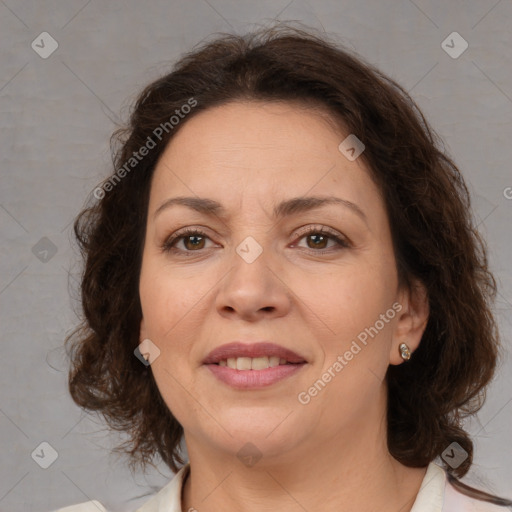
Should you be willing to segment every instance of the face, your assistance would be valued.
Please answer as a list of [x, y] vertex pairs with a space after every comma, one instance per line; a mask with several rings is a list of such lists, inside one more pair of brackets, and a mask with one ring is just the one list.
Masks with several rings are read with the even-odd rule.
[[[147, 228], [140, 279], [140, 297], [142, 306], [141, 341], [148, 338], [161, 352], [150, 365], [163, 399], [184, 429], [187, 446], [201, 446], [219, 456], [234, 455], [249, 441], [266, 456], [313, 450], [315, 443], [342, 435], [348, 442], [355, 432], [377, 427], [385, 407], [384, 376], [388, 365], [401, 363], [397, 347], [406, 330], [407, 298], [398, 288], [395, 258], [384, 203], [360, 158], [350, 162], [337, 147], [346, 136], [317, 111], [285, 103], [235, 102], [198, 113], [184, 124], [163, 153], [154, 172], [149, 201]], [[264, 341], [295, 352], [303, 363], [262, 369], [232, 369], [220, 364], [208, 365], [203, 362], [215, 348], [237, 341], [244, 345]], [[272, 364], [280, 349], [265, 346], [272, 359], [249, 359], [249, 365]], [[239, 368], [247, 368], [247, 359], [234, 359]], [[268, 374], [249, 378], [246, 373], [262, 371]], [[179, 197], [189, 197], [196, 201], [171, 201]], [[218, 357], [236, 356], [235, 352], [222, 352]], [[209, 201], [207, 209], [198, 199]]]

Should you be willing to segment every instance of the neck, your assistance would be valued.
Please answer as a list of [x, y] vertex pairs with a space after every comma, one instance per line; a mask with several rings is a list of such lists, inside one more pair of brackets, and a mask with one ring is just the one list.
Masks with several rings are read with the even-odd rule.
[[352, 433], [338, 431], [334, 436], [323, 440], [321, 444], [313, 438], [285, 454], [273, 457], [263, 457], [251, 467], [245, 466], [234, 454], [213, 449], [186, 435], [191, 470], [183, 488], [182, 499], [182, 510], [208, 512], [221, 510], [256, 511], [261, 512], [279, 510], [285, 512], [296, 512], [300, 510], [313, 510], [355, 512], [377, 511], [384, 512], [410, 512], [427, 468], [408, 468], [394, 459], [387, 450], [385, 431], [385, 421], [381, 421], [381, 428], [363, 428], [370, 423], [366, 420], [359, 430], [350, 429]]

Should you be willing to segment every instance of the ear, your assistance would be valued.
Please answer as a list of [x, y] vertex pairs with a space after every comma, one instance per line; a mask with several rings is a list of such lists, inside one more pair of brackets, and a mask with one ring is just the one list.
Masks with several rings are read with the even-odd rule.
[[393, 333], [390, 356], [390, 364], [397, 365], [404, 362], [400, 354], [399, 346], [402, 342], [408, 346], [412, 356], [413, 352], [418, 348], [429, 318], [429, 308], [428, 295], [425, 287], [419, 280], [415, 280], [411, 286], [411, 290], [407, 289], [402, 289], [399, 294], [399, 298], [398, 302], [402, 307], [398, 314]]

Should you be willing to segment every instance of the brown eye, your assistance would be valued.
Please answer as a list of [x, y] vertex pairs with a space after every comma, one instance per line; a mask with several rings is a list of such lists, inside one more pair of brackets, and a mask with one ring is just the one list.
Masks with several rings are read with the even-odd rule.
[[[188, 229], [174, 234], [166, 240], [162, 246], [162, 250], [165, 252], [179, 252], [184, 253], [197, 252], [205, 247], [206, 240], [210, 238], [203, 232], [197, 229], [190, 228]], [[177, 247], [182, 240], [183, 242], [182, 247]]]
[[[199, 249], [203, 248], [205, 240], [204, 237], [202, 237], [198, 235], [186, 235], [188, 236], [181, 237], [179, 238], [183, 238], [185, 247], [190, 250]], [[190, 245], [187, 245], [187, 242], [190, 242]]]
[[307, 239], [312, 240], [313, 240], [313, 246], [310, 248], [318, 248], [322, 249], [325, 248], [328, 241], [329, 237], [319, 233], [313, 233], [315, 234], [307, 235]]
[[[307, 250], [312, 253], [320, 253], [318, 254], [328, 253], [350, 247], [350, 243], [337, 233], [323, 226], [319, 227], [316, 226], [300, 232], [295, 235], [300, 236], [299, 240], [306, 239]], [[330, 241], [334, 242], [329, 248], [327, 245]]]

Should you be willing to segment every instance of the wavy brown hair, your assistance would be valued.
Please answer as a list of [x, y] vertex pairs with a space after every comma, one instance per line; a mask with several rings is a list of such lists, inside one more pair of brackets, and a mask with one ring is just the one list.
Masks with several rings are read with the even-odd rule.
[[[114, 169], [108, 188], [104, 182], [104, 191], [78, 214], [74, 227], [85, 264], [81, 284], [84, 321], [65, 341], [71, 346], [69, 389], [73, 400], [83, 408], [101, 414], [111, 428], [129, 434], [129, 439], [114, 450], [130, 454], [130, 467], [147, 466], [157, 454], [175, 473], [185, 461], [179, 451], [183, 429], [162, 399], [150, 369], [134, 357], [142, 315], [138, 288], [151, 178], [157, 162], [170, 139], [194, 115], [209, 108], [236, 100], [281, 101], [322, 106], [346, 133], [353, 133], [366, 145], [361, 157], [381, 192], [387, 208], [400, 284], [410, 288], [416, 279], [427, 289], [430, 315], [421, 343], [408, 363], [388, 367], [388, 447], [391, 455], [408, 467], [425, 467], [455, 441], [469, 454], [457, 469], [445, 466], [452, 478], [465, 476], [472, 464], [473, 444], [461, 421], [479, 410], [485, 398], [485, 388], [492, 379], [499, 354], [499, 333], [490, 308], [496, 293], [496, 282], [488, 267], [485, 245], [472, 222], [469, 193], [460, 173], [415, 103], [403, 88], [352, 51], [310, 30], [279, 26], [242, 36], [224, 34], [195, 48], [177, 62], [172, 70], [140, 91], [126, 126], [115, 131], [111, 140]], [[159, 141], [153, 132], [192, 99], [198, 103], [175, 127], [168, 125]], [[150, 138], [158, 143], [115, 183], [111, 179]]]

